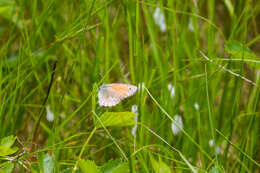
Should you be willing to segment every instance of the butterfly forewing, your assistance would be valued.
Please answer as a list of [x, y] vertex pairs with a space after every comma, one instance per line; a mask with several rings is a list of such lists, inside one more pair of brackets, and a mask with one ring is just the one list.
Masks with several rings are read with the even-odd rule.
[[99, 104], [101, 106], [109, 107], [117, 105], [122, 99], [132, 96], [136, 91], [137, 89], [137, 87], [133, 85], [125, 84], [114, 83], [112, 84], [105, 84], [101, 86], [100, 86], [98, 94]]
[[126, 98], [131, 96], [136, 92], [137, 88], [136, 86], [128, 84], [120, 84], [114, 83], [116, 84], [110, 84], [111, 88], [113, 88], [115, 91], [120, 97], [122, 99]]

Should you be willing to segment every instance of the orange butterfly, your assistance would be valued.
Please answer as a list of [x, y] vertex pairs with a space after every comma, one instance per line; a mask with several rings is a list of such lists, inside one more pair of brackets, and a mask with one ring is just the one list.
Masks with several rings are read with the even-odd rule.
[[111, 83], [113, 84], [104, 84], [99, 87], [98, 98], [98, 102], [100, 106], [109, 107], [111, 107], [117, 105], [122, 100], [135, 94], [137, 89], [137, 87], [133, 85], [127, 84], [115, 83]]

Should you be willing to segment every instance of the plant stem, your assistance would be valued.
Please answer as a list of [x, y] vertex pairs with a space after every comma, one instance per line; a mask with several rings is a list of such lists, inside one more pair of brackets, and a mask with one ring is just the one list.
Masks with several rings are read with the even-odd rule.
[[74, 166], [72, 173], [74, 173], [77, 167], [78, 163], [81, 158], [82, 154], [84, 153], [85, 149], [89, 143], [90, 140], [96, 131], [97, 129], [95, 126], [94, 128], [87, 139], [82, 148], [79, 155], [77, 160]]

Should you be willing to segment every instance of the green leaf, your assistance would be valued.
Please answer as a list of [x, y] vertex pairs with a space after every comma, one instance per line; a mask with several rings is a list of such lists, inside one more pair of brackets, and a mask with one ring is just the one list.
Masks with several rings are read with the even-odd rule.
[[[30, 172], [33, 173], [39, 173], [41, 171], [39, 169], [35, 164], [31, 163], [30, 168]], [[37, 164], [37, 163], [36, 162], [36, 164]]]
[[169, 167], [160, 159], [158, 160], [160, 161], [156, 161], [152, 156], [153, 155], [150, 155], [150, 159], [154, 170], [156, 173], [171, 173], [171, 171]]
[[[69, 168], [62, 170], [61, 173], [72, 173], [73, 172], [73, 168]], [[76, 170], [75, 173], [81, 173], [81, 171], [80, 170]]]
[[127, 162], [123, 162], [120, 160], [110, 160], [101, 167], [101, 172], [104, 173], [124, 173], [129, 172], [128, 164]]
[[106, 127], [111, 126], [129, 126], [137, 124], [135, 123], [137, 122], [133, 119], [137, 114], [130, 112], [106, 112], [101, 115], [100, 119], [102, 123], [102, 125], [98, 119], [95, 124], [96, 128], [100, 128], [104, 126]]
[[39, 153], [38, 158], [39, 156], [39, 162], [40, 170], [44, 173], [53, 173], [54, 171], [55, 165], [55, 161], [54, 157], [49, 155], [50, 154]]
[[43, 169], [44, 165], [43, 167], [44, 163], [43, 161], [44, 159], [44, 152], [39, 152], [38, 155], [38, 162], [40, 170], [43, 171], [44, 167]]
[[7, 136], [9, 137], [5, 137], [1, 139], [0, 146], [0, 156], [5, 156], [10, 155], [18, 151], [18, 148], [16, 147], [11, 148], [14, 143], [16, 139], [16, 137], [12, 136]]
[[8, 163], [4, 164], [5, 165], [0, 168], [0, 173], [12, 173], [14, 168], [14, 163], [10, 162], [6, 162]]
[[[260, 59], [256, 56], [254, 52], [249, 49], [249, 48], [242, 44], [236, 41], [231, 41], [227, 43], [225, 47], [225, 50], [235, 58], [244, 59], [247, 64], [254, 67], [260, 68]], [[250, 60], [259, 61], [258, 63], [254, 62], [250, 62], [246, 60]]]
[[16, 139], [16, 137], [15, 137], [11, 135], [12, 136], [8, 136], [1, 139], [1, 141], [0, 145], [4, 147], [9, 148], [13, 145]]
[[13, 154], [18, 151], [18, 148], [17, 147], [9, 148], [5, 148], [7, 147], [0, 146], [0, 156], [7, 156]]
[[225, 171], [223, 167], [221, 166], [216, 165], [216, 166], [211, 169], [210, 172], [211, 173], [225, 173]]
[[231, 41], [227, 43], [225, 48], [227, 52], [234, 56], [235, 56], [239, 58], [243, 58], [244, 55], [244, 58], [253, 58], [257, 56], [247, 47], [239, 42], [233, 41]]
[[87, 173], [100, 173], [100, 172], [97, 166], [94, 162], [95, 161], [88, 160], [84, 161], [86, 160], [80, 159], [79, 162], [79, 166], [82, 172]]

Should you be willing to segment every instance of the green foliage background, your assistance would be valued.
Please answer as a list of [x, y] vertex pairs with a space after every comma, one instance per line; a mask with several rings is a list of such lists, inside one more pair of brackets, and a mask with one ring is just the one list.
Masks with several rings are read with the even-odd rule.
[[[99, 172], [171, 172], [255, 172], [260, 171], [259, 130], [259, 99], [260, 1], [254, 0], [165, 0], [161, 1], [147, 0], [77, 0], [73, 1], [51, 0], [0, 0], [0, 137], [2, 141], [0, 148], [0, 172], [79, 172], [87, 169]], [[139, 86], [137, 94], [112, 108], [103, 108], [98, 105], [96, 96], [101, 83], [129, 83]], [[153, 17], [156, 8], [160, 8], [165, 17], [166, 31], [162, 32]], [[138, 114], [137, 132], [135, 137], [130, 133], [133, 126], [132, 114], [123, 112], [131, 112], [132, 105], [138, 105]], [[183, 119], [183, 128], [177, 136], [172, 133], [171, 126], [177, 113]], [[54, 122], [46, 121], [46, 109], [48, 105], [54, 116]], [[43, 114], [35, 141], [32, 141], [37, 119]], [[107, 116], [111, 115], [113, 123], [99, 118], [105, 111]], [[121, 112], [129, 121], [128, 123], [117, 117]], [[57, 61], [53, 82], [51, 83], [53, 67]], [[174, 87], [174, 98], [168, 88], [169, 84]], [[48, 95], [47, 103], [43, 104], [45, 96]], [[36, 150], [31, 150], [31, 141]], [[5, 140], [11, 141], [7, 147]], [[213, 146], [209, 146], [209, 141], [213, 141]], [[47, 92], [51, 82], [50, 93]], [[96, 122], [104, 120], [105, 124]], [[193, 106], [198, 103], [199, 109]]]

